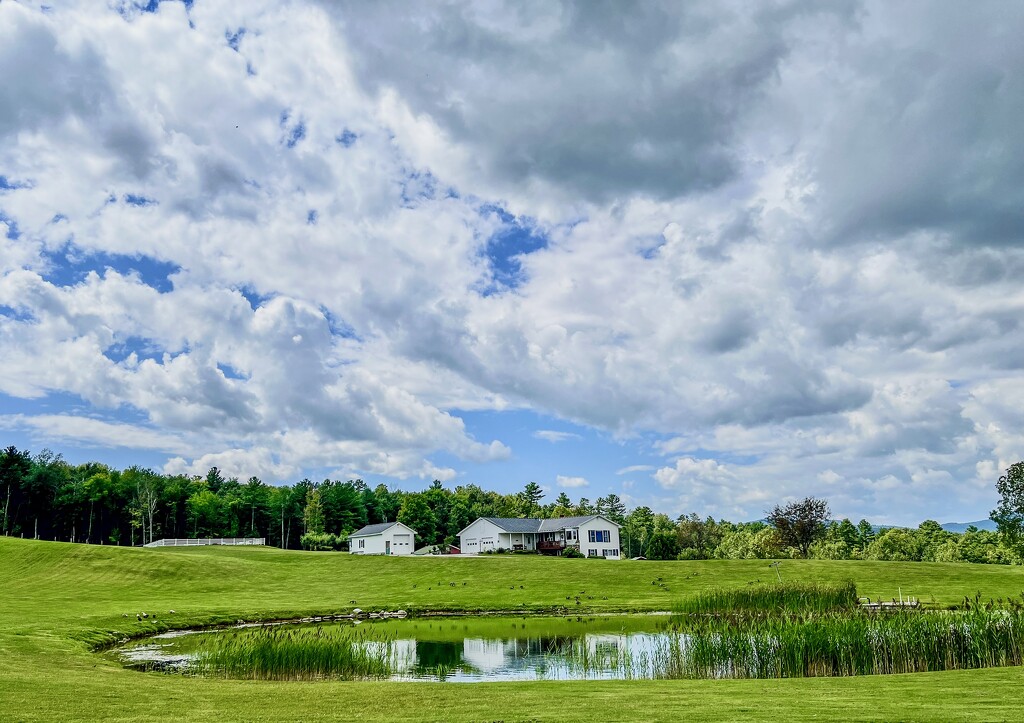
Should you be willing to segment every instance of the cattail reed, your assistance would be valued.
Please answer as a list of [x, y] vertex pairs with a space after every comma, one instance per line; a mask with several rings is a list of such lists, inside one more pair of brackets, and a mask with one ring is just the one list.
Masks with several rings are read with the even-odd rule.
[[293, 628], [274, 626], [214, 638], [196, 656], [193, 669], [198, 674], [228, 677], [270, 680], [309, 680], [325, 678], [355, 679], [360, 678], [384, 678], [392, 674], [394, 657], [393, 640], [370, 639], [359, 630], [319, 627], [311, 628]]
[[685, 631], [663, 639], [654, 655], [661, 661], [653, 677], [722, 678], [774, 678], [887, 674], [1008, 666], [1024, 664], [1024, 611], [1001, 609], [974, 609], [950, 612], [897, 611], [881, 615], [859, 612], [794, 615], [754, 618], [717, 618], [693, 619]]
[[682, 614], [714, 615], [719, 614], [768, 613], [799, 613], [816, 612], [821, 613], [835, 610], [856, 608], [858, 601], [856, 588], [852, 580], [837, 584], [795, 583], [754, 585], [734, 590], [711, 590], [683, 600], [674, 607], [674, 612]]

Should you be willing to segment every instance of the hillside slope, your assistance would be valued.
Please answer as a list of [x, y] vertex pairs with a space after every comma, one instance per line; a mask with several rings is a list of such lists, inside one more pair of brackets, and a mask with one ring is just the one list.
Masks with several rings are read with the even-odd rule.
[[[567, 604], [566, 596], [580, 594], [586, 610], [665, 609], [680, 597], [711, 587], [741, 586], [774, 574], [765, 561], [621, 562], [514, 557], [462, 558], [369, 558], [330, 553], [286, 552], [267, 548], [129, 549], [0, 539], [0, 718], [23, 720], [329, 720], [461, 720], [580, 719], [598, 705], [605, 720], [760, 718], [814, 719], [824, 710], [846, 718], [985, 719], [1013, 717], [1018, 712], [1008, 697], [994, 693], [1024, 683], [1020, 669], [1009, 669], [870, 678], [773, 681], [657, 681], [501, 683], [468, 686], [377, 682], [270, 683], [197, 679], [129, 671], [89, 649], [97, 643], [167, 627], [262, 616], [280, 617], [352, 608], [469, 609], [539, 608]], [[952, 604], [977, 591], [992, 597], [1021, 594], [1024, 572], [1019, 568], [956, 564], [784, 561], [780, 571], [787, 580], [854, 580], [864, 595], [891, 597], [899, 591], [941, 604]], [[139, 622], [134, 615], [142, 610], [158, 616]]]

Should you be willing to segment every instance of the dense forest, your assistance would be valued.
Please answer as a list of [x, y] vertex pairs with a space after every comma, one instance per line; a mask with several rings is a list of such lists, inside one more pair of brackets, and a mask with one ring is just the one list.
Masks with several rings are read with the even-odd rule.
[[347, 549], [347, 535], [365, 524], [398, 520], [417, 530], [419, 546], [455, 543], [457, 533], [477, 517], [553, 517], [602, 513], [620, 523], [623, 555], [656, 559], [769, 558], [804, 556], [831, 559], [866, 559], [920, 561], [959, 561], [1008, 564], [1021, 562], [1017, 547], [995, 532], [971, 529], [962, 534], [945, 531], [935, 521], [925, 521], [917, 529], [873, 527], [868, 521], [824, 521], [808, 545], [793, 544], [778, 526], [760, 522], [734, 523], [691, 514], [674, 519], [641, 506], [628, 511], [618, 495], [572, 501], [564, 492], [548, 503], [542, 489], [532, 481], [516, 494], [500, 494], [470, 483], [449, 489], [436, 480], [424, 492], [404, 492], [380, 484], [372, 488], [360, 480], [313, 482], [307, 479], [292, 485], [269, 485], [257, 478], [226, 478], [214, 467], [204, 476], [166, 475], [135, 466], [120, 470], [97, 463], [71, 464], [46, 449], [34, 455], [11, 446], [0, 452], [0, 532], [4, 535], [95, 544], [138, 545], [165, 537], [264, 537], [269, 545], [297, 549]]

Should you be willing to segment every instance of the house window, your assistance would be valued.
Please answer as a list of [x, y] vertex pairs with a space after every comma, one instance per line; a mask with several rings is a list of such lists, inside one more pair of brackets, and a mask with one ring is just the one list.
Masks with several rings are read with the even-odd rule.
[[589, 542], [593, 543], [597, 541], [596, 536], [596, 531], [592, 530], [588, 530], [589, 538]]
[[588, 557], [597, 557], [597, 549], [588, 549]]
[[610, 542], [610, 530], [589, 530], [589, 542]]
[[363, 539], [359, 539], [358, 542], [358, 548], [360, 549], [364, 549], [365, 547], [365, 540]]

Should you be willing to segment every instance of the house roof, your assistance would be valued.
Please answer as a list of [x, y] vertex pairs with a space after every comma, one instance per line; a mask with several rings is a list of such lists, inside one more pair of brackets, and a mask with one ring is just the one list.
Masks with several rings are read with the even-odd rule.
[[[515, 533], [531, 533], [560, 531], [569, 528], [575, 528], [596, 518], [609, 519], [601, 515], [590, 515], [586, 516], [564, 517], [547, 519], [527, 518], [504, 518], [484, 517], [474, 521], [485, 520], [493, 524], [506, 532]], [[617, 524], [612, 521], [607, 520], [612, 524]]]
[[389, 522], [367, 525], [352, 533], [349, 537], [361, 537], [379, 534], [387, 530], [396, 525], [403, 524], [394, 520], [393, 522]]
[[484, 518], [479, 518], [487, 521], [497, 526], [507, 532], [517, 533], [532, 532], [539, 532], [540, 520], [532, 518], [504, 518], [486, 517]]
[[539, 532], [547, 532], [560, 531], [569, 528], [574, 528], [601, 516], [599, 515], [588, 515], [586, 516], [565, 517], [545, 519], [540, 521]]

